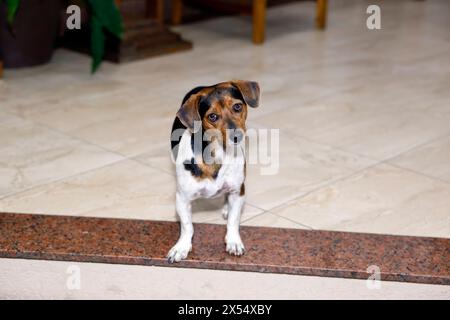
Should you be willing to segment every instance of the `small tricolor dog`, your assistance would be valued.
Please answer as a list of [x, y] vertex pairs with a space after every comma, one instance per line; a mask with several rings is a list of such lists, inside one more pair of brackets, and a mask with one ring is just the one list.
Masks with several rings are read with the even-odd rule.
[[187, 257], [192, 248], [193, 227], [191, 214], [191, 201], [200, 198], [213, 198], [225, 195], [223, 216], [227, 221], [227, 230], [225, 240], [227, 252], [237, 256], [244, 254], [245, 249], [239, 233], [240, 216], [245, 200], [245, 157], [244, 146], [248, 107], [256, 108], [259, 104], [260, 89], [257, 82], [238, 80], [220, 83], [210, 86], [196, 87], [187, 93], [177, 114], [172, 128], [171, 145], [176, 167], [177, 188], [176, 195], [176, 210], [180, 220], [181, 232], [177, 243], [172, 247], [167, 256], [169, 262], [177, 262]]

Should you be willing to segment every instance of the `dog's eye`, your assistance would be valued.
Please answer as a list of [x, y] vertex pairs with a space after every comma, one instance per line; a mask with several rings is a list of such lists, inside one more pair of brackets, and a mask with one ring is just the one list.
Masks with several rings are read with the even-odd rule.
[[242, 109], [242, 104], [237, 103], [239, 104], [234, 104], [233, 106], [233, 110], [236, 112], [240, 112]]
[[219, 116], [217, 114], [213, 113], [212, 113], [208, 115], [208, 119], [212, 122], [216, 122], [218, 120]]

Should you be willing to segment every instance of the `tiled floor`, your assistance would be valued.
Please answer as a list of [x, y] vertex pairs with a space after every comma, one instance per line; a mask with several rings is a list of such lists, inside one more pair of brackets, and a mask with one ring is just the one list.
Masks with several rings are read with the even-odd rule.
[[[251, 23], [247, 17], [227, 17], [178, 27], [183, 36], [195, 43], [192, 51], [121, 65], [105, 63], [95, 76], [89, 74], [89, 57], [58, 49], [51, 64], [41, 67], [5, 72], [5, 80], [0, 80], [0, 211], [171, 220], [175, 220], [174, 203], [175, 183], [168, 142], [172, 120], [184, 94], [194, 86], [238, 78], [259, 80], [262, 90], [261, 108], [250, 111], [249, 127], [280, 129], [280, 170], [276, 176], [261, 176], [257, 166], [249, 166], [247, 189], [248, 201], [242, 218], [243, 224], [429, 236], [450, 237], [450, 27], [450, 4], [447, 0], [425, 1], [330, 1], [329, 27], [324, 33], [313, 28], [314, 2], [294, 3], [269, 10], [267, 42], [262, 46], [253, 46], [249, 40]], [[214, 203], [202, 202], [195, 206], [194, 221], [224, 223], [220, 215], [220, 201]], [[382, 11], [382, 30], [370, 31], [365, 26], [367, 4], [379, 3]]]

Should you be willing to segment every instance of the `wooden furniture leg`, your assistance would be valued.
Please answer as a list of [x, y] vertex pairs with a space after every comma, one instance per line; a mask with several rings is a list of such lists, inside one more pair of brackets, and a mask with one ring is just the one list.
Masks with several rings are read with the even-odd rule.
[[155, 20], [158, 24], [163, 25], [164, 23], [164, 0], [147, 0], [146, 3], [146, 15], [147, 17], [155, 19]]
[[4, 77], [3, 76], [3, 63], [0, 59], [0, 78]]
[[264, 42], [265, 38], [266, 11], [266, 0], [253, 0], [252, 12], [253, 26], [253, 34], [252, 39], [255, 44], [261, 44]]
[[322, 29], [323, 29], [326, 27], [327, 19], [327, 0], [317, 0], [316, 15], [316, 27]]
[[183, 5], [182, 0], [172, 0], [172, 25], [177, 25], [181, 24], [182, 20], [182, 9]]

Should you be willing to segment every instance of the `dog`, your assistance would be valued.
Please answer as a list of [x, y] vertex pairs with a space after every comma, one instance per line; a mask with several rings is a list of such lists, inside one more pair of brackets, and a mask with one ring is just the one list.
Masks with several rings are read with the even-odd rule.
[[187, 257], [192, 248], [192, 239], [194, 232], [192, 221], [191, 202], [199, 198], [213, 198], [225, 195], [225, 202], [223, 210], [223, 216], [227, 221], [227, 230], [225, 239], [226, 251], [230, 254], [239, 256], [244, 254], [245, 248], [239, 233], [240, 216], [245, 200], [245, 186], [244, 182], [246, 174], [245, 156], [244, 147], [248, 107], [255, 108], [259, 106], [260, 94], [260, 88], [258, 82], [237, 80], [219, 83], [211, 86], [202, 86], [194, 88], [186, 94], [177, 113], [172, 127], [171, 146], [175, 163], [177, 184], [176, 195], [176, 209], [180, 222], [180, 235], [178, 240], [168, 253], [167, 258], [170, 263], [178, 262]]

